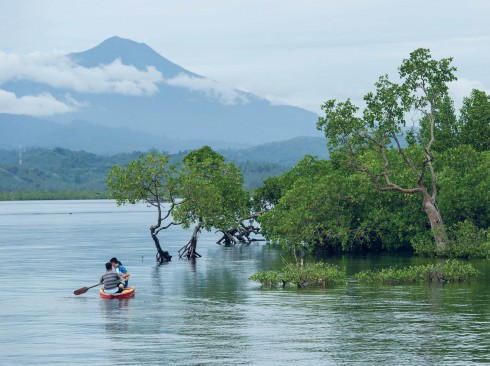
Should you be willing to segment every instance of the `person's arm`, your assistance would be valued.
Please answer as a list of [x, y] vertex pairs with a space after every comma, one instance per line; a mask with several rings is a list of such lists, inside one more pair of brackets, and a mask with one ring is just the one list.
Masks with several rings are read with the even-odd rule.
[[126, 282], [130, 276], [130, 274], [124, 266], [121, 266], [120, 269], [120, 273], [122, 277]]

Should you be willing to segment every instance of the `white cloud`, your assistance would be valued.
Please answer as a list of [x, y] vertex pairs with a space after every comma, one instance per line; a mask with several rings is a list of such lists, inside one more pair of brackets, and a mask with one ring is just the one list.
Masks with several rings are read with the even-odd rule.
[[[47, 54], [35, 53], [24, 55], [0, 52], [0, 86], [8, 81], [25, 80], [41, 83], [50, 87], [63, 89], [76, 92], [97, 94], [108, 93], [136, 96], [150, 96], [158, 91], [158, 84], [164, 80], [162, 74], [153, 67], [147, 67], [146, 71], [139, 70], [132, 66], [125, 65], [118, 59], [109, 64], [91, 68], [83, 67], [72, 62], [70, 58], [65, 55], [54, 53]], [[81, 108], [83, 104], [74, 99], [71, 95], [66, 94], [63, 101], [57, 99], [48, 92], [37, 95], [27, 95], [19, 97], [12, 92], [0, 89], [0, 113], [23, 114], [38, 116], [46, 116], [70, 112]]]
[[50, 93], [45, 93], [34, 96], [27, 96], [17, 97], [14, 93], [0, 89], [0, 113], [17, 114], [22, 114], [36, 116], [48, 116], [73, 111], [79, 107], [79, 103], [67, 97], [67, 104], [56, 99]]
[[158, 91], [158, 83], [163, 81], [163, 75], [153, 67], [147, 67], [146, 71], [141, 71], [132, 66], [125, 65], [118, 59], [109, 64], [90, 68], [83, 67], [71, 61], [69, 57], [58, 54], [41, 54], [37, 53], [28, 55], [8, 54], [0, 51], [0, 85], [10, 80], [27, 80], [42, 83], [57, 88], [61, 88], [84, 93], [110, 93], [137, 96], [143, 96], [152, 95]]
[[[22, 80], [32, 81], [56, 88], [83, 93], [98, 94], [108, 93], [135, 96], [150, 96], [158, 92], [158, 83], [166, 83], [170, 85], [202, 92], [226, 105], [230, 105], [239, 103], [244, 104], [248, 102], [247, 94], [210, 79], [193, 77], [183, 74], [171, 79], [164, 79], [163, 75], [153, 66], [148, 66], [144, 72], [132, 66], [124, 65], [119, 58], [108, 64], [89, 68], [78, 65], [65, 55], [58, 53], [43, 54], [37, 53], [26, 55], [0, 52], [0, 85], [4, 84], [9, 81]], [[48, 93], [18, 97], [13, 93], [0, 89], [0, 112], [44, 116], [70, 112], [79, 108], [84, 105], [74, 99], [67, 94], [62, 102]]]
[[183, 87], [191, 90], [203, 92], [209, 96], [218, 100], [225, 105], [244, 104], [248, 103], [249, 100], [244, 92], [236, 90], [210, 79], [205, 78], [193, 77], [184, 74], [180, 74], [176, 77], [171, 79], [167, 79], [166, 83], [173, 86]]

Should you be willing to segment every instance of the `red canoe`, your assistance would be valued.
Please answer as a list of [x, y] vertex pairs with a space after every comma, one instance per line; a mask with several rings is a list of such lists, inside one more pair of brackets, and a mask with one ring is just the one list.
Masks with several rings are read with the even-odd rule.
[[135, 295], [135, 288], [133, 287], [129, 287], [125, 289], [124, 288], [123, 292], [114, 294], [106, 294], [103, 289], [102, 287], [100, 290], [100, 297], [106, 299], [124, 299], [132, 297]]

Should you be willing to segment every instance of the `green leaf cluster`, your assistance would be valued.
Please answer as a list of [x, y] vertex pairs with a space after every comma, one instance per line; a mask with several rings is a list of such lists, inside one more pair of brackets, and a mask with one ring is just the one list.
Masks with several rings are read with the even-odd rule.
[[285, 265], [280, 272], [274, 271], [265, 271], [259, 272], [251, 276], [250, 279], [263, 285], [273, 287], [280, 284], [283, 286], [310, 287], [324, 287], [328, 285], [332, 286], [337, 285], [344, 285], [347, 283], [345, 271], [338, 266], [321, 262], [309, 263], [303, 266], [290, 263]]
[[440, 256], [452, 258], [477, 258], [490, 259], [490, 231], [487, 229], [479, 229], [471, 220], [467, 219], [450, 226], [448, 231], [449, 239], [445, 250], [441, 252], [436, 252], [432, 242], [427, 235], [417, 235], [412, 241], [412, 246], [417, 254], [425, 256]]
[[[347, 169], [333, 161], [327, 161], [308, 158], [306, 162], [300, 162], [296, 168], [285, 174], [274, 179], [276, 196], [273, 207], [258, 218], [264, 235], [270, 240], [279, 242], [286, 249], [297, 252], [305, 245], [310, 251], [349, 252], [367, 250], [396, 250], [410, 247], [409, 239], [418, 230], [425, 227], [426, 221], [420, 210], [420, 201], [412, 195], [400, 195], [395, 192], [380, 192], [374, 188], [365, 175]], [[404, 176], [402, 170], [399, 175]]]
[[482, 274], [469, 263], [465, 263], [454, 259], [450, 259], [442, 263], [424, 265], [401, 267], [403, 268], [393, 267], [358, 272], [354, 277], [361, 282], [368, 283], [376, 282], [389, 284], [416, 283], [424, 282], [428, 283], [435, 282], [463, 282], [468, 281], [473, 277]]
[[214, 151], [207, 145], [191, 152], [184, 157], [182, 166], [179, 171], [178, 183], [179, 187], [179, 196], [182, 200], [173, 212], [174, 218], [182, 223], [183, 227], [187, 228], [196, 223], [208, 231], [214, 228], [224, 231], [237, 225], [240, 218], [247, 217], [249, 210], [249, 195], [243, 188], [243, 177], [238, 168], [232, 163], [226, 163], [224, 157]]
[[124, 168], [117, 164], [112, 168], [107, 179], [107, 185], [109, 189], [111, 198], [115, 199], [118, 205], [127, 204], [125, 203], [133, 204], [143, 201], [151, 204], [155, 202], [162, 203], [170, 200], [178, 195], [178, 187], [175, 176], [175, 166], [168, 166], [168, 155], [164, 155], [158, 152], [152, 152], [148, 154], [130, 162]]
[[183, 163], [169, 165], [169, 156], [156, 152], [152, 152], [129, 163], [124, 167], [117, 165], [113, 167], [107, 179], [111, 197], [115, 199], [118, 205], [127, 203], [134, 204], [141, 201], [156, 205], [165, 202], [174, 202], [172, 214], [174, 220], [181, 223], [185, 229], [196, 223], [207, 231], [213, 228], [225, 230], [238, 224], [240, 218], [246, 217], [249, 212], [249, 195], [243, 188], [243, 177], [237, 167], [232, 163], [226, 163], [224, 157], [214, 151], [208, 145], [187, 154], [183, 159]]

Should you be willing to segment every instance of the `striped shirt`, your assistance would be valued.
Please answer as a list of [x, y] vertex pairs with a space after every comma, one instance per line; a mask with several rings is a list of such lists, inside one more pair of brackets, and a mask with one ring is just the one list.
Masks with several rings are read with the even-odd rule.
[[119, 274], [111, 270], [109, 270], [103, 274], [100, 280], [100, 281], [104, 286], [104, 290], [111, 290], [117, 288], [119, 283], [123, 282]]

